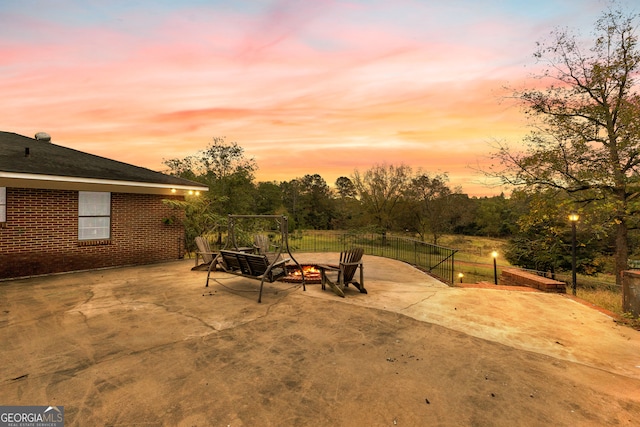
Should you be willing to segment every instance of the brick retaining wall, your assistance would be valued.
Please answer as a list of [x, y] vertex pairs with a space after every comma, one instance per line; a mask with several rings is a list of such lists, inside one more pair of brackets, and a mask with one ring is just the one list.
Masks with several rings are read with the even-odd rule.
[[559, 293], [566, 293], [566, 284], [562, 282], [540, 276], [515, 269], [503, 269], [500, 278], [499, 282], [501, 285], [512, 286], [525, 286], [537, 289], [544, 292]]

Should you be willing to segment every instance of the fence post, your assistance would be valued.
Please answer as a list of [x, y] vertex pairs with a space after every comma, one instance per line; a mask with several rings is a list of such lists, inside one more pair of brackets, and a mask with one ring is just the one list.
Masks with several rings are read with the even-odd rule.
[[455, 261], [454, 263], [455, 251], [454, 254], [451, 255], [451, 265], [450, 269], [451, 273], [451, 283], [453, 286], [454, 280], [454, 275]]
[[396, 255], [395, 259], [398, 260], [400, 259], [399, 252], [399, 240], [400, 239], [396, 238], [395, 239], [396, 244], [395, 242]]

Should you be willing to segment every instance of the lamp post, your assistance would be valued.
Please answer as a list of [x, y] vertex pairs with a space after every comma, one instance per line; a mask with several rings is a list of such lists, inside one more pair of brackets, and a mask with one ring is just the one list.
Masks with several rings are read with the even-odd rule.
[[460, 283], [463, 283], [463, 279], [464, 275], [461, 271], [459, 274], [458, 272], [458, 276], [460, 280]]
[[572, 213], [568, 217], [572, 225], [572, 293], [575, 297], [576, 293], [577, 282], [576, 275], [576, 224], [579, 219], [579, 214]]
[[491, 254], [491, 255], [493, 258], [494, 277], [494, 284], [496, 285], [498, 284], [497, 271], [497, 258], [498, 254], [497, 251], [493, 251]]

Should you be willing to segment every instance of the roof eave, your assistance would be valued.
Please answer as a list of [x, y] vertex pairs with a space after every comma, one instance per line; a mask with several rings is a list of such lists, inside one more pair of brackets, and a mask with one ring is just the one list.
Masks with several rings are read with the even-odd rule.
[[156, 194], [167, 195], [181, 195], [194, 194], [198, 192], [208, 191], [208, 187], [195, 184], [196, 185], [171, 184], [125, 181], [75, 177], [20, 173], [4, 172], [0, 172], [0, 187], [34, 188], [68, 190], [81, 191], [99, 191], [125, 193]]

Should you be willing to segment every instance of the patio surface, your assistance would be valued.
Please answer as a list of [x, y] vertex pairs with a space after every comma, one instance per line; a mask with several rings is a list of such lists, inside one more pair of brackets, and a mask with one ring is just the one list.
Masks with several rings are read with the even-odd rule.
[[[619, 324], [603, 313], [563, 295], [485, 288], [450, 288], [406, 264], [384, 258], [364, 256], [366, 296], [350, 286], [344, 299], [310, 284], [304, 293], [300, 286], [284, 283], [266, 284], [261, 305], [256, 302], [259, 282], [215, 272], [209, 288], [205, 288], [206, 271], [191, 271], [193, 260], [0, 282], [0, 405], [64, 405], [66, 425], [209, 426], [307, 426], [542, 425], [568, 426], [637, 425], [640, 418], [640, 332]], [[299, 263], [336, 261], [338, 254], [295, 254]]]

